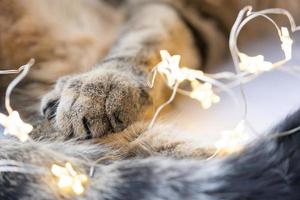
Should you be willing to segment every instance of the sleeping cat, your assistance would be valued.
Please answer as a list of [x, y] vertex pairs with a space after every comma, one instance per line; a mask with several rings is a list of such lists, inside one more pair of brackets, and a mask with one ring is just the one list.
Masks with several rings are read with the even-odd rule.
[[[57, 188], [54, 177], [50, 174], [19, 174], [7, 172], [0, 173], [0, 199], [189, 199], [299, 199], [299, 151], [299, 132], [279, 138], [268, 135], [261, 141], [245, 149], [241, 154], [207, 161], [205, 159], [214, 153], [214, 149], [205, 148], [179, 137], [180, 133], [172, 128], [157, 124], [153, 129], [146, 129], [146, 123], [142, 122], [150, 117], [154, 109], [164, 101], [168, 92], [160, 80], [151, 91], [146, 84], [147, 76], [152, 67], [160, 61], [159, 50], [166, 49], [172, 54], [181, 54], [183, 66], [205, 69], [221, 61], [228, 51], [227, 40], [229, 32], [239, 10], [247, 4], [253, 5], [256, 10], [272, 7], [287, 7], [296, 17], [299, 6], [298, 0], [282, 1], [266, 0], [262, 1], [216, 0], [130, 0], [126, 1], [66, 0], [45, 0], [41, 1], [25, 0], [0, 0], [0, 65], [14, 68], [24, 63], [31, 57], [36, 58], [37, 63], [21, 86], [14, 92], [14, 108], [20, 111], [24, 119], [35, 124], [35, 129], [30, 136], [37, 141], [33, 143], [21, 143], [10, 140], [0, 140], [0, 158], [20, 161], [47, 168], [53, 163], [62, 164], [70, 160], [76, 168], [88, 174], [95, 161], [100, 159], [82, 197], [69, 193], [65, 193]], [[271, 132], [282, 132], [299, 126], [299, 112], [285, 124]], [[1, 78], [1, 88], [4, 89], [10, 77]], [[42, 94], [41, 110], [42, 116], [37, 113], [39, 98]], [[44, 95], [55, 81], [55, 87]]]

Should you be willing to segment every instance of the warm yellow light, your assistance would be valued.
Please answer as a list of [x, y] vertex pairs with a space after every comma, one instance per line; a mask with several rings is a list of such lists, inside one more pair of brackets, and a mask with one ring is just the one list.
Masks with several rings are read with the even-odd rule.
[[16, 70], [0, 70], [0, 74], [7, 74], [20, 73], [9, 85], [6, 91], [5, 100], [5, 107], [8, 113], [8, 115], [6, 115], [2, 113], [0, 113], [0, 125], [4, 127], [4, 134], [7, 135], [12, 135], [18, 138], [22, 142], [26, 141], [30, 139], [28, 134], [33, 130], [33, 126], [29, 124], [24, 122], [23, 121], [20, 117], [19, 113], [11, 108], [10, 101], [10, 95], [13, 89], [26, 75], [28, 72], [30, 68], [34, 63], [34, 59], [30, 59], [30, 61]]
[[242, 71], [245, 71], [251, 73], [257, 73], [270, 70], [273, 68], [273, 64], [270, 62], [264, 60], [264, 56], [262, 55], [260, 55], [252, 57], [247, 55], [243, 53], [239, 53], [240, 62], [239, 66]]
[[71, 177], [70, 176], [62, 175], [61, 174], [60, 179], [58, 183], [58, 186], [61, 188], [67, 187], [71, 185], [72, 185], [73, 181]]
[[58, 186], [61, 188], [72, 189], [72, 190], [74, 193], [79, 195], [83, 193], [84, 191], [84, 189], [83, 184], [87, 182], [87, 176], [82, 174], [78, 174], [73, 168], [71, 164], [69, 162], [65, 164], [65, 167], [64, 167], [57, 165], [52, 165], [51, 171], [55, 176], [59, 178], [58, 182]]
[[162, 60], [157, 66], [157, 70], [166, 77], [167, 83], [170, 87], [174, 87], [174, 85], [180, 83], [185, 80], [187, 80], [191, 83], [192, 89], [189, 96], [197, 100], [201, 103], [203, 108], [208, 109], [212, 104], [220, 101], [220, 98], [213, 92], [212, 88], [212, 84], [206, 82], [202, 84], [196, 79], [200, 79], [204, 77], [204, 73], [199, 70], [194, 70], [186, 68], [180, 68], [179, 64], [180, 62], [180, 55], [175, 55], [171, 56], [167, 50], [161, 50], [160, 52]]
[[12, 113], [8, 115], [8, 116], [1, 113], [0, 114], [0, 124], [5, 128], [4, 130], [4, 134], [7, 135], [7, 134], [12, 135], [16, 137], [21, 141], [23, 142], [28, 140], [29, 138], [28, 133], [30, 133], [32, 131], [33, 127], [29, 124], [22, 121], [18, 112], [17, 111], [13, 111]]
[[271, 62], [265, 61], [265, 59], [263, 55], [259, 55], [255, 56], [252, 57], [240, 52], [238, 52], [238, 56], [240, 59], [239, 68], [243, 71], [251, 73], [257, 73], [265, 71], [268, 71], [274, 68], [275, 68], [278, 63], [282, 64], [282, 62], [289, 61], [292, 57], [292, 47], [293, 41], [290, 36], [289, 33], [288, 29], [285, 27], [281, 27], [280, 37], [281, 43], [282, 41], [281, 47], [285, 55], [285, 59], [284, 60], [274, 64]]
[[[74, 182], [72, 188], [75, 193], [79, 195], [83, 193], [84, 192], [84, 188], [80, 180], [76, 179], [78, 180], [74, 180]], [[83, 177], [86, 178], [86, 176]]]
[[167, 80], [167, 82], [170, 87], [174, 86], [176, 82], [181, 82], [185, 79], [184, 75], [181, 71], [181, 70], [179, 66], [180, 61], [180, 57], [179, 55], [175, 55], [171, 56], [168, 51], [164, 50], [161, 50], [160, 53], [162, 60], [158, 65], [157, 68], [160, 73], [164, 74]]
[[236, 127], [235, 129], [228, 131], [224, 131], [220, 134], [222, 135], [220, 140], [218, 140], [215, 144], [216, 147], [222, 151], [220, 152], [227, 153], [232, 153], [240, 151], [246, 142], [247, 143], [249, 140], [249, 135], [246, 133], [245, 128], [245, 122], [243, 121], [241, 121]]
[[195, 80], [191, 82], [191, 84], [193, 89], [190, 95], [190, 97], [199, 101], [204, 109], [207, 109], [211, 107], [213, 103], [218, 103], [220, 100], [219, 96], [218, 96], [214, 93], [212, 89], [212, 85], [209, 83], [204, 83], [202, 84]]

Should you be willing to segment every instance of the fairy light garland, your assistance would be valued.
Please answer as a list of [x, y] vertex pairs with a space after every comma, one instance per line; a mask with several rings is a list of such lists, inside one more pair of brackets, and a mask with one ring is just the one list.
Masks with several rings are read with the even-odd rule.
[[[250, 5], [241, 10], [231, 31], [229, 42], [230, 49], [236, 72], [236, 74], [229, 72], [223, 72], [215, 74], [207, 74], [202, 71], [191, 69], [184, 67], [180, 67], [180, 55], [170, 55], [165, 49], [160, 52], [162, 60], [152, 71], [152, 80], [148, 82], [149, 86], [153, 88], [157, 73], [162, 75], [168, 87], [172, 89], [172, 94], [168, 100], [158, 108], [149, 124], [148, 128], [153, 127], [156, 119], [162, 109], [173, 101], [177, 93], [188, 96], [200, 102], [201, 106], [206, 110], [221, 100], [217, 94], [224, 91], [232, 98], [234, 102], [239, 102], [231, 89], [236, 86], [240, 86], [243, 98], [244, 110], [244, 117], [233, 130], [223, 131], [219, 140], [215, 142], [216, 152], [209, 159], [213, 158], [220, 153], [231, 154], [239, 151], [252, 139], [245, 129], [251, 125], [247, 121], [247, 101], [245, 97], [242, 84], [252, 80], [262, 73], [272, 70], [284, 64], [292, 58], [292, 47], [293, 41], [290, 36], [290, 32], [295, 32], [300, 30], [295, 24], [294, 20], [289, 12], [283, 9], [268, 9], [257, 12], [253, 12]], [[275, 63], [267, 62], [263, 55], [249, 56], [247, 54], [240, 52], [237, 46], [237, 40], [240, 32], [245, 25], [257, 17], [263, 17], [270, 21], [275, 27], [278, 33], [281, 43], [281, 47], [285, 57], [281, 60]], [[77, 195], [83, 194], [88, 180], [87, 176], [76, 171], [69, 161], [63, 166], [52, 163], [51, 170], [40, 166], [36, 166], [17, 161], [0, 159], [0, 172], [12, 172], [42, 174], [50, 174], [57, 178], [57, 186], [62, 192], [71, 191]], [[21, 119], [19, 113], [11, 108], [10, 103], [10, 95], [13, 89], [26, 75], [34, 62], [32, 58], [28, 63], [17, 70], [8, 70], [0, 71], [0, 74], [11, 74], [20, 73], [15, 80], [10, 83], [7, 89], [5, 99], [5, 105], [8, 115], [0, 113], [0, 125], [4, 127], [4, 134], [13, 136], [17, 138], [22, 142], [33, 142], [28, 135], [33, 129], [32, 125], [25, 122]], [[270, 14], [284, 15], [288, 18], [291, 28], [279, 27], [274, 20], [269, 17]], [[185, 81], [189, 81], [191, 87], [191, 91], [185, 90], [180, 88], [180, 84]], [[295, 133], [300, 127], [294, 129], [271, 137], [279, 137]], [[93, 176], [95, 164], [90, 167], [91, 177]], [[227, 80], [226, 85], [220, 80]]]
[[[64, 167], [54, 164], [53, 164], [51, 168], [51, 172], [44, 168], [24, 163], [11, 160], [6, 160], [2, 159], [4, 160], [0, 160], [0, 172], [14, 172], [21, 173], [44, 174], [51, 174], [55, 176], [59, 179], [57, 184], [59, 188], [65, 191], [71, 190], [77, 195], [81, 195], [84, 191], [84, 185], [87, 183], [88, 179], [86, 175], [76, 172], [71, 164], [72, 163], [67, 162]], [[28, 134], [33, 130], [33, 126], [30, 124], [23, 121], [17, 111], [13, 110], [10, 104], [10, 96], [12, 91], [15, 87], [27, 74], [34, 63], [34, 59], [30, 59], [28, 63], [22, 66], [17, 70], [0, 70], [0, 74], [11, 74], [20, 73], [9, 85], [6, 91], [5, 100], [5, 107], [9, 115], [6, 115], [0, 112], [0, 125], [4, 127], [4, 135], [9, 135], [13, 136], [17, 138], [22, 142], [28, 141], [33, 142]]]
[[[154, 87], [154, 84], [157, 73], [161, 74], [165, 79], [167, 86], [173, 90], [172, 94], [168, 100], [163, 104], [159, 106], [149, 124], [148, 128], [152, 128], [158, 116], [162, 109], [173, 101], [177, 92], [190, 97], [200, 102], [203, 108], [206, 109], [211, 108], [212, 104], [220, 102], [220, 97], [215, 94], [212, 87], [214, 85], [226, 92], [235, 102], [237, 102], [236, 98], [232, 91], [227, 88], [226, 85], [215, 79], [211, 78], [203, 73], [201, 70], [197, 70], [191, 69], [184, 67], [179, 67], [180, 59], [180, 55], [175, 55], [171, 56], [167, 50], [161, 50], [160, 53], [162, 61], [154, 67], [151, 74], [152, 78], [148, 83], [150, 88]], [[192, 91], [183, 90], [179, 88], [180, 84], [185, 81], [188, 81], [192, 87]]]
[[[206, 74], [202, 71], [179, 67], [180, 55], [175, 55], [171, 56], [166, 50], [161, 50], [161, 56], [162, 60], [152, 71], [152, 80], [149, 86], [153, 87], [157, 72], [165, 78], [167, 85], [174, 91], [168, 101], [159, 107], [156, 111], [149, 125], [149, 128], [153, 127], [155, 121], [162, 109], [173, 101], [177, 92], [190, 97], [199, 101], [204, 109], [208, 109], [214, 104], [220, 102], [220, 97], [215, 93], [224, 91], [228, 93], [235, 102], [237, 100], [230, 90], [236, 86], [240, 86], [241, 94], [244, 101], [239, 105], [244, 104], [244, 111], [243, 118], [233, 130], [229, 131], [223, 131], [219, 140], [215, 142], [217, 152], [224, 151], [222, 152], [232, 153], [240, 151], [251, 139], [250, 134], [245, 131], [247, 124], [250, 128], [251, 126], [247, 119], [247, 102], [243, 88], [243, 84], [256, 78], [260, 74], [277, 68], [288, 62], [292, 57], [292, 47], [293, 41], [290, 35], [290, 30], [286, 27], [279, 27], [275, 21], [267, 15], [277, 14], [284, 15], [289, 19], [292, 33], [300, 29], [296, 26], [294, 20], [289, 12], [283, 9], [276, 8], [274, 9], [268, 9], [256, 12], [252, 11], [252, 6], [247, 6], [241, 10], [233, 26], [230, 34], [229, 43], [231, 53], [236, 71], [236, 74], [228, 72], [223, 72], [216, 74]], [[281, 48], [285, 57], [281, 60], [274, 63], [267, 61], [263, 55], [249, 56], [238, 49], [237, 44], [238, 36], [245, 25], [257, 17], [263, 17], [272, 23], [276, 29], [281, 43]], [[187, 80], [190, 81], [192, 91], [187, 91], [179, 88], [180, 83]], [[225, 79], [230, 83], [224, 84], [219, 80]]]
[[[187, 68], [179, 68], [180, 59], [180, 55], [176, 55], [170, 56], [167, 50], [161, 50], [160, 53], [162, 60], [155, 68], [156, 70], [166, 78], [167, 85], [171, 88], [174, 88], [176, 84], [180, 84], [184, 81], [189, 81], [193, 89], [192, 91], [187, 93], [187, 95], [201, 102], [202, 106], [207, 109], [210, 107], [213, 102], [216, 103], [218, 102], [217, 98], [218, 98], [212, 90], [212, 85], [213, 81], [208, 78], [210, 77], [205, 77], [204, 73], [199, 70], [195, 70]], [[153, 87], [153, 81], [149, 86]], [[153, 80], [155, 79], [156, 73], [153, 77]], [[200, 81], [205, 82], [203, 85]]]
[[[270, 71], [270, 70], [283, 65], [292, 58], [292, 47], [293, 41], [290, 36], [287, 28], [283, 27], [279, 28], [275, 21], [268, 16], [268, 14], [277, 14], [276, 11], [280, 10], [285, 13], [283, 9], [271, 9], [265, 10], [258, 12], [252, 12], [252, 7], [247, 6], [240, 12], [231, 32], [230, 39], [230, 43], [229, 41], [231, 51], [236, 67], [238, 66], [241, 71], [252, 73], [258, 73], [266, 71]], [[237, 46], [237, 42], [238, 36], [244, 26], [252, 20], [259, 16], [264, 18], [268, 20], [274, 25], [277, 30], [278, 35], [281, 42], [281, 47], [285, 56], [285, 58], [281, 60], [274, 63], [267, 61], [265, 61], [265, 57], [262, 55], [252, 56], [248, 56], [247, 54], [240, 52]], [[286, 13], [291, 24], [292, 30], [297, 29], [297, 27], [294, 27], [295, 25], [293, 18], [289, 18], [289, 14]], [[237, 60], [237, 56], [239, 60], [239, 64], [237, 66]], [[247, 17], [243, 19], [244, 15]]]
[[33, 130], [33, 126], [23, 121], [20, 117], [19, 113], [11, 108], [10, 101], [10, 95], [12, 91], [15, 87], [27, 74], [29, 70], [34, 63], [34, 59], [31, 59], [28, 63], [22, 66], [17, 70], [8, 70], [0, 71], [0, 74], [6, 74], [17, 73], [21, 72], [9, 85], [6, 91], [5, 100], [5, 106], [8, 113], [8, 115], [6, 115], [2, 113], [0, 113], [0, 123], [4, 128], [4, 135], [11, 135], [17, 137], [20, 141], [24, 142], [30, 139], [28, 134]]

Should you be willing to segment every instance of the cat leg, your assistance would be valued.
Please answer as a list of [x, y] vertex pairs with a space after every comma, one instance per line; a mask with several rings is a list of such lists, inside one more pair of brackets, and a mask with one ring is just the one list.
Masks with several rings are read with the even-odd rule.
[[151, 92], [147, 84], [147, 76], [152, 67], [160, 61], [159, 52], [163, 48], [174, 54], [178, 54], [182, 55], [182, 64], [193, 67], [197, 67], [199, 63], [197, 51], [191, 32], [187, 26], [173, 7], [167, 4], [157, 3], [142, 3], [140, 4], [131, 4], [125, 24], [123, 27], [119, 38], [106, 57], [93, 69], [85, 73], [66, 78], [67, 80], [62, 84], [58, 83], [54, 90], [44, 97], [42, 101], [42, 111], [46, 118], [52, 120], [57, 130], [61, 131], [67, 138], [79, 137], [84, 139], [91, 138], [96, 138], [112, 132], [119, 132], [134, 122], [143, 119], [147, 114], [149, 110], [153, 109], [153, 102], [161, 102], [165, 93], [162, 85], [157, 85]]
[[[66, 75], [85, 71], [98, 62], [100, 58], [104, 57], [117, 36], [116, 31], [122, 18], [122, 12], [117, 12], [112, 8], [100, 1], [89, 1], [81, 0], [77, 1], [67, 0], [46, 0], [42, 1], [28, 0], [0, 0], [0, 69], [15, 69], [28, 62], [30, 58], [35, 58], [35, 63], [29, 73], [21, 84], [18, 84], [18, 88], [14, 90], [11, 99], [12, 107], [20, 112], [22, 118], [34, 122], [39, 112], [39, 105], [41, 96], [51, 89], [51, 85], [60, 77]], [[0, 80], [0, 91], [2, 97], [8, 84], [16, 75], [1, 75]], [[2, 105], [4, 105], [4, 98], [0, 97], [0, 110], [5, 111]]]
[[156, 123], [155, 126], [150, 129], [148, 127], [148, 123], [138, 122], [131, 125], [122, 131], [121, 132], [109, 134], [99, 138], [94, 139], [92, 143], [108, 146], [119, 152], [120, 158], [144, 158], [154, 156], [165, 156], [177, 158], [188, 158], [186, 157], [201, 159], [206, 159], [212, 156], [216, 152], [216, 148], [212, 145], [203, 142], [202, 137], [192, 137], [184, 132], [171, 125], [162, 123]]

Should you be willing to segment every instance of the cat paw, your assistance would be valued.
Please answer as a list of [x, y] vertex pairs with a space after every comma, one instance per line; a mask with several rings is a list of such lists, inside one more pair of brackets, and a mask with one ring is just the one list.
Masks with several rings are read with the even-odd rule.
[[70, 77], [65, 77], [58, 80], [54, 89], [43, 97], [41, 105], [42, 114], [51, 122], [57, 130], [63, 133], [66, 139], [75, 138], [87, 139], [100, 137], [109, 133], [121, 131], [141, 117], [146, 107], [151, 104], [151, 99], [147, 88], [144, 83], [135, 76], [127, 73], [118, 72], [114, 72], [107, 70], [95, 70], [90, 72]]

